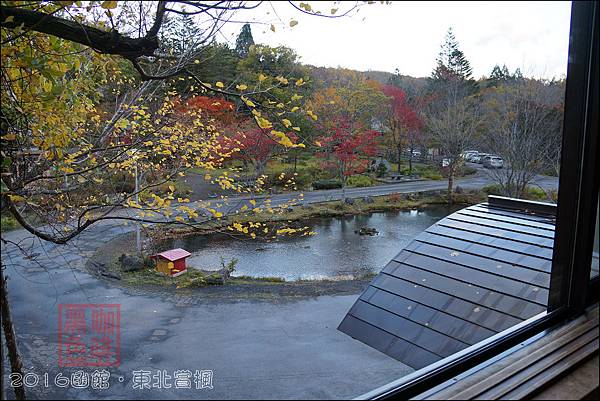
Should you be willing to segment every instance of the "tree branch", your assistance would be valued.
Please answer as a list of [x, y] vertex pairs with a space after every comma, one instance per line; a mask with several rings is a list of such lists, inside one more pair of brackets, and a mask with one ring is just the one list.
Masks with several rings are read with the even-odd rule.
[[[159, 45], [157, 34], [163, 19], [165, 6], [161, 0], [158, 7], [155, 23], [144, 37], [138, 38], [132, 38], [122, 35], [116, 31], [106, 31], [45, 13], [21, 8], [4, 6], [0, 7], [0, 26], [9, 29], [14, 29], [22, 25], [27, 29], [47, 34], [87, 46], [106, 54], [120, 55], [129, 59], [144, 56], [152, 56]], [[6, 21], [8, 17], [14, 17], [8, 22]]]

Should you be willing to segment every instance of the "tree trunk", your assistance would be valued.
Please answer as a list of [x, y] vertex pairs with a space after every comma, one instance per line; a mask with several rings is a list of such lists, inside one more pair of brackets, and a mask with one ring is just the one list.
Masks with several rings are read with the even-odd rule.
[[296, 173], [297, 171], [297, 155], [294, 155], [294, 164], [293, 173]]
[[[3, 267], [1, 270], [0, 268], [1, 290], [1, 307], [2, 325], [11, 366], [11, 373], [15, 373], [23, 377], [23, 366], [18, 349], [16, 338], [9, 307], [6, 281], [4, 275]], [[14, 388], [15, 395], [17, 400], [24, 400], [25, 398], [24, 385]]]
[[401, 155], [402, 147], [400, 143], [397, 146], [397, 172], [400, 173], [401, 171]]
[[447, 190], [448, 194], [448, 204], [451, 205], [453, 204], [453, 188], [454, 172], [454, 168], [451, 166], [449, 166], [448, 175], [448, 186]]

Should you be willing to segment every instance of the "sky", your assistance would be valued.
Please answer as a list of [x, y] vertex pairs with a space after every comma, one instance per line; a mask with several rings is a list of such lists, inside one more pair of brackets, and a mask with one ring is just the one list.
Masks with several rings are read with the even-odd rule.
[[[519, 67], [526, 76], [540, 78], [560, 77], [566, 75], [569, 36], [570, 2], [393, 2], [389, 4], [366, 4], [349, 16], [333, 19], [310, 16], [299, 12], [286, 2], [264, 2], [257, 10], [237, 12], [235, 19], [241, 22], [228, 24], [223, 30], [222, 39], [234, 43], [243, 21], [262, 22], [251, 26], [255, 42], [274, 46], [283, 45], [293, 48], [301, 57], [302, 63], [320, 66], [343, 67], [365, 71], [374, 70], [394, 72], [397, 67], [401, 74], [419, 77], [430, 76], [447, 29], [452, 27], [461, 49], [471, 64], [475, 79], [489, 74], [495, 64], [506, 64], [511, 71]], [[339, 8], [338, 14], [355, 2], [342, 2], [336, 5], [331, 2], [306, 1], [314, 9], [329, 15], [331, 8]], [[288, 25], [292, 18], [299, 23], [292, 28]], [[274, 25], [275, 33], [269, 28]]]

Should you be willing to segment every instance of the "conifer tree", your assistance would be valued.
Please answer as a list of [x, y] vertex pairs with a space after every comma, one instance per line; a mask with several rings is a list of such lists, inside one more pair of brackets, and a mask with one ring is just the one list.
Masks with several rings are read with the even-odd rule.
[[249, 52], [250, 46], [255, 45], [253, 38], [251, 30], [250, 24], [247, 23], [243, 25], [240, 33], [237, 38], [236, 43], [236, 51], [239, 57], [246, 58]]
[[436, 61], [436, 66], [432, 73], [432, 78], [435, 80], [440, 80], [444, 81], [449, 80], [455, 80], [470, 81], [472, 78], [472, 69], [469, 62], [466, 58], [464, 54], [459, 48], [458, 42], [454, 35], [452, 28], [449, 28], [443, 43], [438, 57]]

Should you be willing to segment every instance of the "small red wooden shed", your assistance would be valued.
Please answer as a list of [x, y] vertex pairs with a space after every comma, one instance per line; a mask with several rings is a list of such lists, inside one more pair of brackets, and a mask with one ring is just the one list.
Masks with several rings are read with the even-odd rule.
[[178, 247], [177, 249], [168, 250], [152, 256], [150, 257], [156, 260], [156, 270], [160, 272], [164, 273], [173, 277], [179, 276], [187, 271], [185, 259], [192, 254], [187, 251]]

